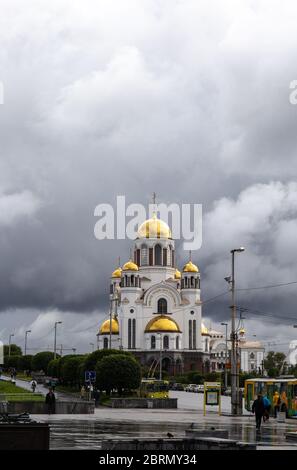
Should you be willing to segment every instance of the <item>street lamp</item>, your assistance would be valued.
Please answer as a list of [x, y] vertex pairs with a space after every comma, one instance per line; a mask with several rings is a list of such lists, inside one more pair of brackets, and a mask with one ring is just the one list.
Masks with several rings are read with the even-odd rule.
[[159, 377], [160, 382], [162, 379], [162, 335], [163, 334], [159, 333], [160, 339], [160, 360]]
[[14, 334], [10, 334], [9, 337], [9, 348], [8, 355], [10, 358], [11, 348], [11, 338], [14, 337]]
[[31, 330], [27, 330], [25, 333], [25, 349], [24, 353], [25, 351], [25, 355], [26, 357], [27, 347], [27, 337], [28, 333], [31, 333]]
[[62, 322], [61, 321], [57, 321], [56, 323], [55, 321], [54, 332], [54, 359], [56, 359], [56, 342], [57, 330], [57, 326], [58, 324], [62, 324]]
[[226, 341], [225, 348], [225, 372], [224, 370], [225, 376], [225, 387], [226, 389], [228, 384], [227, 377], [227, 369], [228, 351], [228, 323], [226, 323], [222, 322], [221, 325], [226, 327], [225, 340]]
[[245, 251], [245, 247], [240, 247], [230, 251], [232, 257], [231, 262], [231, 266], [232, 270], [230, 283], [231, 285], [231, 291], [232, 303], [231, 307], [232, 311], [231, 322], [231, 341], [232, 345], [231, 354], [231, 413], [234, 415], [239, 415], [241, 412], [241, 408], [239, 402], [239, 376], [238, 357], [237, 336], [235, 324], [236, 320], [235, 290], [235, 253], [240, 253]]
[[92, 352], [94, 352], [94, 343], [90, 342], [89, 345], [92, 346]]

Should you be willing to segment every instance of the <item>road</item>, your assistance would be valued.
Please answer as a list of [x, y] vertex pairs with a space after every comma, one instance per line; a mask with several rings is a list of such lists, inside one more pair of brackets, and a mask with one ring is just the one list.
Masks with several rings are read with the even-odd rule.
[[[203, 411], [203, 393], [198, 393], [178, 391], [170, 391], [169, 396], [173, 398], [178, 398], [178, 408], [182, 410], [194, 410]], [[222, 413], [230, 413], [231, 409], [231, 397], [227, 396], [222, 396], [221, 399]], [[215, 412], [219, 409], [215, 406], [209, 407], [208, 405], [207, 410], [209, 412]], [[243, 415], [252, 415], [244, 409], [243, 410]]]

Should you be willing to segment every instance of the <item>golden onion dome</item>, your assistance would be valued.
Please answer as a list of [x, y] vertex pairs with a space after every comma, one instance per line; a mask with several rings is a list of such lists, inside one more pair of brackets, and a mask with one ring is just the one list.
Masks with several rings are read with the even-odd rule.
[[193, 265], [192, 261], [190, 261], [186, 264], [185, 265], [183, 269], [183, 272], [195, 272], [195, 273], [199, 272], [199, 268], [194, 264]]
[[243, 328], [242, 328], [239, 330], [239, 334], [242, 335], [246, 334], [245, 333], [245, 329]]
[[124, 264], [122, 269], [124, 270], [122, 271], [126, 271], [130, 270], [134, 271], [138, 271], [139, 267], [138, 269], [137, 263], [136, 265], [131, 259], [129, 261]]
[[157, 218], [155, 212], [152, 217], [141, 224], [138, 230], [138, 238], [162, 238], [171, 239], [172, 235], [171, 231], [168, 225], [163, 221]]
[[177, 269], [176, 268], [175, 275], [175, 279], [181, 279], [181, 272]]
[[146, 326], [145, 330], [146, 334], [148, 332], [181, 332], [179, 327], [177, 323], [173, 319], [163, 315], [161, 315], [151, 319]]
[[[110, 319], [107, 319], [102, 323], [100, 328], [99, 331], [99, 335], [108, 334], [110, 334]], [[111, 330], [112, 334], [119, 334], [119, 324], [117, 319], [116, 318], [112, 318], [111, 325]]]
[[209, 333], [208, 328], [203, 324], [205, 323], [201, 323], [201, 334], [204, 335], [209, 335]]
[[119, 267], [115, 270], [114, 270], [111, 277], [114, 278], [121, 278], [122, 273], [122, 269], [123, 268]]

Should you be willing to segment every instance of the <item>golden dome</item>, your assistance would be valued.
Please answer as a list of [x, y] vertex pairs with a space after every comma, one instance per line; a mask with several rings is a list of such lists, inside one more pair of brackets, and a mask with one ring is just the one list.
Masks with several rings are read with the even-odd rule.
[[243, 328], [242, 328], [239, 330], [239, 334], [242, 335], [246, 334], [245, 333], [245, 329]]
[[173, 319], [163, 315], [159, 315], [159, 316], [152, 318], [148, 323], [145, 329], [145, 332], [181, 332], [180, 329], [178, 325]]
[[115, 270], [114, 270], [111, 277], [114, 278], [121, 278], [122, 273], [122, 269], [123, 268], [119, 267]]
[[155, 212], [152, 217], [141, 224], [138, 230], [138, 238], [167, 238], [171, 239], [172, 235], [171, 231], [168, 225], [163, 221], [157, 218]]
[[175, 275], [175, 279], [181, 279], [181, 272], [177, 269], [176, 268]]
[[209, 335], [209, 333], [208, 328], [203, 324], [205, 323], [201, 323], [201, 334], [204, 335]]
[[[110, 334], [110, 319], [106, 319], [102, 324], [99, 331], [99, 335], [108, 334]], [[112, 334], [119, 334], [119, 324], [117, 319], [116, 318], [112, 318], [111, 325]]]
[[195, 272], [195, 273], [199, 272], [199, 268], [194, 264], [193, 265], [192, 261], [190, 261], [184, 266], [183, 271], [184, 272]]
[[138, 269], [137, 263], [136, 265], [131, 259], [129, 261], [124, 264], [122, 269], [124, 270], [122, 271], [126, 271], [130, 270], [134, 271], [138, 271], [139, 267]]

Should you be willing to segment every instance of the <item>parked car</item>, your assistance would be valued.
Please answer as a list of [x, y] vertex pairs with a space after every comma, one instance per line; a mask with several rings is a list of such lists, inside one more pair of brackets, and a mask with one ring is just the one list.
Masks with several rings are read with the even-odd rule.
[[204, 385], [203, 384], [199, 384], [198, 383], [197, 388], [198, 393], [204, 393]]
[[173, 384], [171, 389], [173, 390], [180, 391], [184, 391], [184, 387], [183, 384], [179, 383], [175, 383]]
[[185, 387], [185, 391], [188, 392], [195, 392], [195, 388], [198, 386], [195, 384], [189, 384], [189, 385]]

